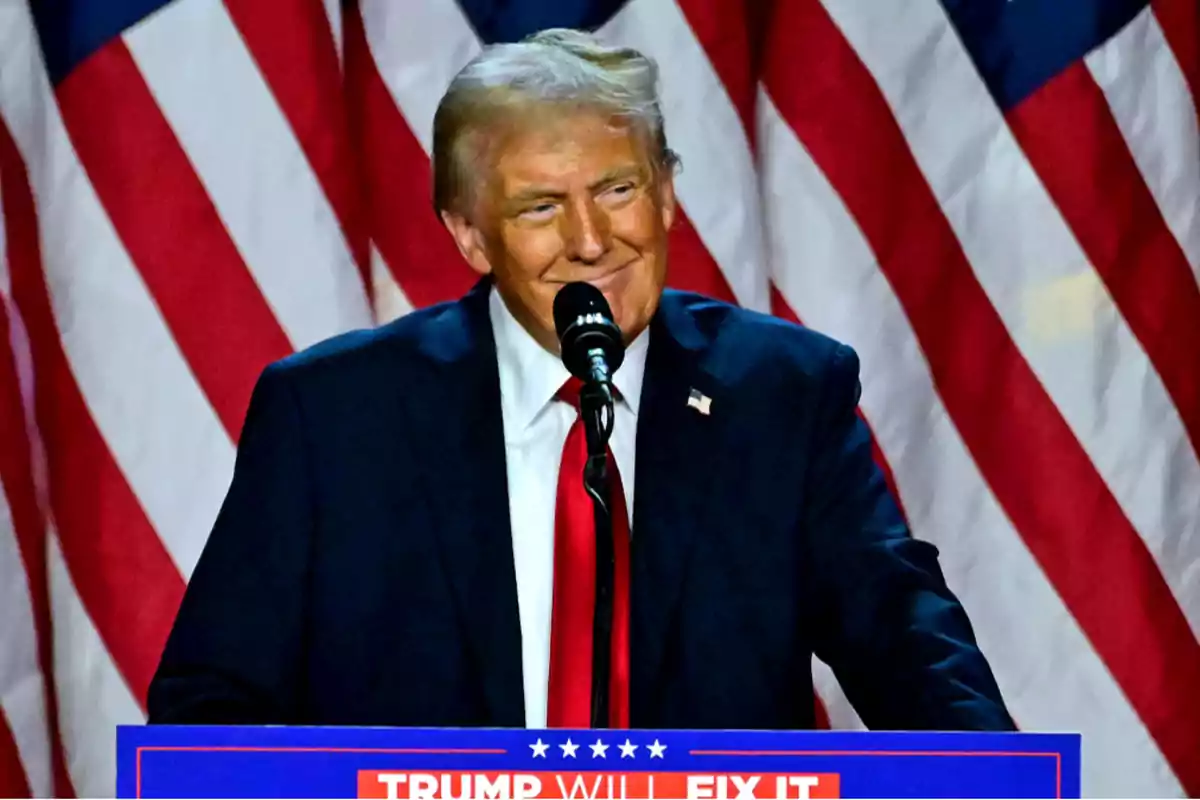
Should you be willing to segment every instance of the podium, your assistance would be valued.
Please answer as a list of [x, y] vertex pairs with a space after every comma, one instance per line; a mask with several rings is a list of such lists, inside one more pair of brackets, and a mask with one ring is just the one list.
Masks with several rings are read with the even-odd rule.
[[1080, 736], [1076, 734], [899, 732], [449, 729], [239, 726], [121, 726], [117, 732], [117, 797], [344, 797], [443, 800], [450, 798], [618, 800], [790, 800], [831, 797], [1080, 797]]

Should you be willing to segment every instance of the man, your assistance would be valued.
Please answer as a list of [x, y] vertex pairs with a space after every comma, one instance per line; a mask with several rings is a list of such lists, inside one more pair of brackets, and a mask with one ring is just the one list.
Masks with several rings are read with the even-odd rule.
[[933, 547], [910, 537], [871, 457], [869, 438], [855, 411], [859, 391], [857, 358], [849, 348], [802, 328], [699, 297], [665, 290], [668, 232], [676, 212], [672, 155], [663, 133], [652, 62], [632, 50], [607, 49], [585, 34], [551, 30], [520, 44], [489, 48], [456, 77], [436, 113], [433, 156], [436, 207], [468, 264], [483, 277], [468, 297], [402, 318], [378, 331], [348, 334], [267, 368], [252, 398], [229, 494], [187, 592], [148, 701], [155, 722], [498, 726], [586, 726], [591, 660], [592, 519], [580, 485], [583, 441], [558, 348], [551, 307], [562, 285], [586, 280], [603, 291], [628, 346], [616, 377], [613, 516], [618, 557], [611, 724], [663, 728], [805, 728], [814, 725], [810, 664], [814, 653], [832, 667], [863, 720], [874, 729], [1008, 729], [1013, 726], [962, 608], [943, 582]]

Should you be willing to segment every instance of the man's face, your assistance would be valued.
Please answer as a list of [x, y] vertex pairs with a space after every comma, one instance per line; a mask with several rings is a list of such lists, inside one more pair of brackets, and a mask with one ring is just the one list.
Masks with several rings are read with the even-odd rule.
[[628, 342], [637, 336], [648, 324], [657, 307], [665, 281], [667, 232], [674, 218], [675, 201], [671, 177], [655, 169], [645, 142], [632, 128], [617, 125], [599, 114], [583, 112], [563, 117], [539, 116], [495, 139], [469, 219], [448, 213], [446, 223], [471, 266], [480, 274], [492, 274], [498, 289], [516, 318], [546, 349], [558, 351], [552, 309], [556, 294], [567, 282], [588, 281], [603, 292]]

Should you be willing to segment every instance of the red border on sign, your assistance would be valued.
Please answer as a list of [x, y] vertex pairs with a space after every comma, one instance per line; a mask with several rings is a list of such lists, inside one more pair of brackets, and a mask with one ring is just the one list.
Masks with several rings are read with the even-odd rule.
[[[916, 756], [939, 757], [1033, 757], [1054, 758], [1056, 769], [1056, 798], [1062, 798], [1062, 754], [1055, 752], [1002, 751], [845, 751], [823, 750], [690, 750], [688, 755], [697, 756], [889, 756], [912, 757]], [[501, 748], [390, 748], [227, 746], [139, 746], [136, 750], [136, 797], [141, 798], [142, 751], [244, 752], [312, 752], [335, 753], [410, 754], [505, 754], [508, 750]]]

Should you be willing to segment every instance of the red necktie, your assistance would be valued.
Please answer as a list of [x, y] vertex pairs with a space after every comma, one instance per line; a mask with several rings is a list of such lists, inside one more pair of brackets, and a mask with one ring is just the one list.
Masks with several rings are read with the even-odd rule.
[[[588, 452], [582, 418], [577, 416], [566, 437], [559, 474], [556, 510], [552, 621], [547, 722], [549, 727], [590, 728], [593, 619], [595, 600], [596, 548], [593, 503], [582, 482]], [[629, 528], [624, 491], [611, 448], [608, 452], [612, 496], [610, 504], [614, 542], [615, 564], [610, 679], [610, 728], [629, 728]], [[579, 409], [580, 381], [571, 378], [559, 393], [558, 397]]]

